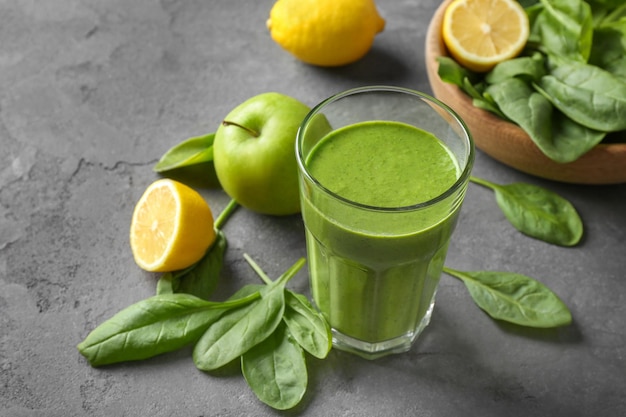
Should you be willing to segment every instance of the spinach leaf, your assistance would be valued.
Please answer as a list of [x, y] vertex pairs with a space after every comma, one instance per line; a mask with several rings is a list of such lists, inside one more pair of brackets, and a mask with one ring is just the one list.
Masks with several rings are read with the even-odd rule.
[[457, 86], [469, 96], [474, 99], [482, 100], [481, 84], [478, 81], [476, 74], [464, 68], [451, 58], [442, 56], [437, 58], [439, 63], [438, 70], [438, 74], [443, 81]]
[[274, 286], [262, 291], [261, 299], [254, 302], [243, 308], [228, 311], [210, 326], [198, 341], [193, 350], [193, 359], [197, 368], [206, 371], [213, 370], [225, 365], [240, 356], [251, 348], [264, 340], [273, 332], [281, 321], [284, 310], [284, 292], [280, 286]]
[[243, 354], [241, 358], [241, 367], [244, 378], [251, 389], [260, 400], [275, 409], [284, 410], [292, 408], [300, 402], [306, 391], [308, 383], [308, 377], [306, 363], [303, 350], [300, 346], [291, 336], [289, 330], [282, 322], [269, 337]]
[[225, 302], [210, 302], [188, 294], [164, 294], [151, 297], [134, 304], [122, 310], [93, 330], [77, 347], [79, 351], [94, 367], [119, 362], [145, 359], [163, 353], [173, 351], [196, 341], [211, 324], [219, 319], [222, 314], [230, 309], [247, 305], [260, 297], [257, 292], [246, 297]]
[[595, 11], [611, 13], [616, 14], [616, 18], [626, 16], [626, 3], [623, 2], [623, 0], [586, 0], [592, 6], [592, 11], [597, 12]]
[[552, 160], [562, 163], [575, 161], [603, 140], [606, 134], [583, 126], [566, 117], [560, 112], [554, 109], [549, 100], [541, 94], [536, 92], [526, 83], [522, 80], [517, 78], [509, 78], [496, 84], [490, 85], [486, 91], [494, 100], [505, 115], [523, 129], [542, 152]]
[[528, 39], [525, 48], [526, 52], [538, 50], [541, 50], [540, 43], [541, 45], [541, 23], [543, 19], [538, 17], [542, 15], [544, 8], [541, 2], [539, 0], [535, 1], [529, 1], [530, 4], [522, 4], [529, 19], [529, 28], [530, 30]]
[[190, 138], [169, 149], [160, 159], [154, 167], [154, 171], [161, 173], [194, 165], [213, 161], [213, 144], [216, 133], [209, 134]]
[[[591, 55], [588, 62], [599, 67], [622, 79], [626, 79], [626, 17], [623, 20], [617, 23], [607, 24], [599, 28], [594, 31], [593, 46]], [[624, 9], [626, 14], [626, 2]]]
[[[286, 307], [283, 318], [295, 340], [308, 352], [312, 355], [321, 359], [325, 358], [332, 347], [332, 336], [330, 326], [321, 313], [314, 308], [305, 296], [293, 292], [289, 290], [285, 289], [285, 299]], [[243, 254], [245, 258], [258, 275], [270, 286], [272, 281], [259, 266], [247, 254]], [[291, 269], [295, 267], [300, 268], [296, 263]]]
[[473, 85], [468, 81], [470, 80], [466, 78], [463, 83], [464, 87], [463, 89], [472, 99], [472, 105], [495, 114], [503, 120], [510, 120], [500, 109], [491, 96], [485, 91], [486, 87], [486, 83], [481, 83]]
[[484, 86], [477, 81], [477, 76], [460, 65], [455, 61], [448, 57], [438, 57], [437, 59], [439, 64], [438, 69], [438, 74], [443, 81], [455, 85], [472, 98], [474, 106], [493, 113], [506, 120], [507, 118], [499, 109], [493, 100], [488, 96], [483, 95]]
[[514, 273], [486, 271], [464, 272], [444, 267], [444, 272], [463, 281], [475, 303], [489, 315], [493, 318], [528, 327], [546, 328], [562, 326], [570, 324], [572, 320], [570, 311], [560, 298], [546, 286], [534, 279], [524, 275]]
[[322, 359], [327, 356], [332, 347], [332, 336], [330, 326], [320, 312], [315, 309], [304, 295], [295, 293], [286, 289], [285, 295], [286, 309], [284, 315], [283, 320], [289, 328], [289, 332], [302, 348], [315, 357]]
[[486, 111], [496, 114], [500, 119], [510, 121], [510, 119], [503, 113], [502, 113], [489, 94], [485, 93], [484, 95], [485, 99], [473, 99], [472, 102], [473, 106]]
[[543, 152], [554, 161], [564, 163], [575, 161], [604, 140], [608, 136], [606, 132], [595, 130], [582, 125], [571, 119], [561, 112], [555, 109], [552, 113], [551, 126], [551, 137], [538, 137], [534, 141]]
[[229, 300], [239, 298], [243, 298], [251, 295], [252, 294], [259, 293], [259, 298], [261, 292], [265, 287], [264, 285], [258, 284], [247, 284], [239, 289], [238, 291], [229, 298]]
[[582, 0], [541, 0], [543, 10], [536, 16], [532, 26], [534, 36], [538, 37], [542, 48], [547, 54], [565, 57], [582, 62], [587, 62], [591, 51], [593, 32], [593, 17], [589, 4]]
[[216, 230], [216, 239], [210, 249], [198, 263], [195, 268], [183, 276], [178, 276], [178, 281], [177, 292], [189, 293], [208, 300], [213, 293], [217, 286], [222, 266], [227, 243], [224, 233], [220, 230]]
[[510, 78], [489, 86], [486, 90], [498, 105], [502, 111], [506, 115], [528, 133], [531, 138], [537, 143], [536, 138], [551, 137], [551, 120], [552, 107], [548, 101], [534, 92], [527, 83], [520, 79], [516, 78]]
[[476, 80], [471, 80], [472, 74], [470, 71], [463, 67], [450, 57], [441, 56], [436, 58], [439, 64], [438, 69], [438, 74], [442, 81], [453, 84], [461, 88], [463, 88], [466, 79], [470, 79], [470, 84]]
[[562, 197], [544, 188], [529, 184], [521, 183], [516, 183], [505, 185], [500, 185], [475, 177], [470, 177], [471, 181], [489, 188], [495, 192], [497, 203], [510, 223], [521, 232], [529, 236], [551, 243], [563, 246], [575, 246], [583, 236], [583, 226], [582, 221], [576, 210], [571, 203]]
[[516, 77], [520, 78], [525, 81], [538, 81], [542, 76], [546, 75], [546, 63], [544, 57], [541, 53], [536, 53], [531, 56], [524, 56], [504, 61], [498, 64], [489, 72], [485, 75], [485, 81], [490, 84], [494, 84]]
[[271, 335], [282, 320], [285, 307], [284, 289], [286, 284], [304, 264], [304, 260], [300, 259], [275, 281], [265, 286], [261, 291], [261, 298], [243, 308], [225, 312], [221, 317], [206, 330], [195, 346], [193, 352], [193, 360], [198, 368], [205, 371], [217, 369], [235, 359]]
[[626, 129], [626, 81], [596, 66], [569, 61], [561, 61], [559, 65], [555, 66], [549, 75], [542, 77], [535, 87], [542, 94], [556, 107], [573, 120], [591, 129], [605, 132], [622, 130]]

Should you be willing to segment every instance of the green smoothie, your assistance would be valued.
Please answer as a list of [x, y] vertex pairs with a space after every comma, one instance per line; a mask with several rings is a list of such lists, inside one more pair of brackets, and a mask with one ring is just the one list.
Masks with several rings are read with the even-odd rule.
[[[371, 344], [389, 341], [392, 348], [394, 339], [401, 338], [412, 340], [428, 323], [449, 240], [453, 230], [462, 199], [457, 194], [442, 196], [459, 178], [460, 170], [455, 158], [445, 144], [432, 134], [404, 123], [385, 121], [373, 121], [354, 124], [332, 131], [313, 148], [306, 159], [307, 171], [330, 193], [318, 192], [304, 193], [303, 204], [312, 292], [316, 304], [328, 320], [336, 335]], [[421, 204], [440, 197], [437, 203]]]

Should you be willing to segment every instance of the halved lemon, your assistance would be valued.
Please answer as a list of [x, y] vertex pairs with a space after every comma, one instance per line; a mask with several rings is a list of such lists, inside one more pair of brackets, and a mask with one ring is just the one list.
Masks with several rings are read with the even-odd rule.
[[209, 206], [201, 195], [193, 189], [179, 182], [169, 179], [160, 179], [150, 184], [135, 206], [131, 222], [130, 235], [131, 248], [136, 263], [144, 270], [154, 272], [174, 271], [186, 268], [201, 259], [216, 238], [213, 216]]
[[442, 34], [444, 42], [451, 56], [461, 65], [476, 72], [487, 72], [500, 62], [516, 57], [523, 49], [529, 37], [529, 23], [527, 14], [520, 4], [514, 0], [454, 0], [447, 6], [443, 19]]

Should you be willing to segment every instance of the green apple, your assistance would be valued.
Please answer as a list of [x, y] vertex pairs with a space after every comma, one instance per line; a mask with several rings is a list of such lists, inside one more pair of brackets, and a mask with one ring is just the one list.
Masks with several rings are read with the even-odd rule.
[[227, 194], [243, 206], [258, 213], [274, 215], [289, 215], [300, 211], [298, 183], [298, 169], [295, 154], [295, 138], [300, 125], [309, 111], [309, 107], [294, 98], [274, 92], [269, 92], [252, 97], [233, 109], [225, 118], [216, 132], [214, 147], [214, 161], [216, 173], [220, 183]]

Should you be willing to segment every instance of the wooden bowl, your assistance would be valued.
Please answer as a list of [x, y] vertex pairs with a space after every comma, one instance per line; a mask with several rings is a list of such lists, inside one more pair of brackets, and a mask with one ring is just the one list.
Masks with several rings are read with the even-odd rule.
[[578, 184], [609, 184], [626, 183], [626, 143], [606, 144], [598, 145], [574, 162], [564, 164], [555, 162], [544, 155], [525, 132], [515, 124], [503, 120], [489, 112], [474, 107], [471, 98], [456, 86], [442, 81], [438, 75], [438, 67], [437, 56], [448, 56], [441, 34], [443, 15], [446, 7], [453, 0], [445, 0], [432, 17], [427, 33], [425, 49], [425, 58], [428, 78], [434, 96], [455, 110], [468, 126], [478, 148], [493, 158], [520, 171], [543, 178], [562, 182]]

